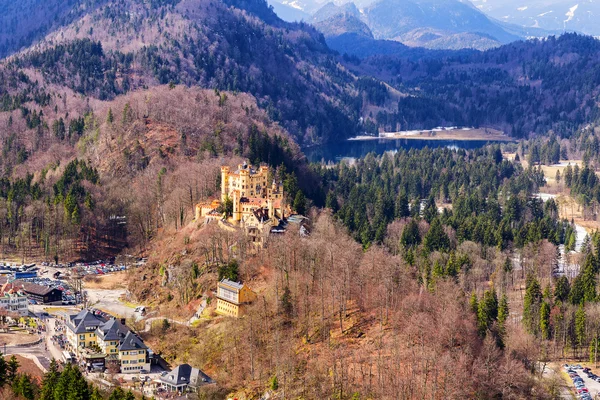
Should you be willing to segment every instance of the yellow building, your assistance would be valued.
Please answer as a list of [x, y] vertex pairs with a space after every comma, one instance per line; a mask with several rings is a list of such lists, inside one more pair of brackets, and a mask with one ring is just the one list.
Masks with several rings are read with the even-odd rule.
[[118, 362], [122, 373], [137, 373], [143, 371], [150, 372], [150, 353], [148, 348], [141, 339], [115, 318], [105, 321], [86, 309], [75, 315], [69, 315], [65, 318], [66, 334], [69, 350], [74, 352], [78, 358], [90, 356], [85, 350], [91, 347], [96, 348], [95, 353], [99, 350], [108, 361]]
[[102, 351], [106, 355], [108, 360], [117, 360], [119, 356], [119, 347], [122, 342], [130, 330], [125, 325], [121, 323], [116, 318], [112, 318], [100, 326], [96, 329], [97, 343]]
[[222, 281], [218, 282], [217, 289], [217, 304], [216, 313], [223, 315], [232, 316], [237, 318], [243, 315], [245, 310], [245, 306], [251, 302], [256, 298], [256, 294], [245, 285], [239, 282], [234, 282], [224, 278]]
[[87, 310], [83, 310], [75, 315], [68, 315], [65, 322], [66, 330], [66, 335], [69, 348], [72, 351], [78, 356], [81, 354], [81, 350], [97, 344], [97, 340], [96, 331], [100, 325], [105, 322]]
[[118, 348], [119, 354], [119, 358], [121, 365], [121, 373], [135, 373], [143, 371], [148, 372], [150, 371], [150, 365], [148, 347], [144, 344], [140, 338], [130, 331], [129, 331]]

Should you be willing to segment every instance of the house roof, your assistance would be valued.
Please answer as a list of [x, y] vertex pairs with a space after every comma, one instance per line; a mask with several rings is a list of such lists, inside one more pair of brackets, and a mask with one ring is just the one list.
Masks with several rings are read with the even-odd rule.
[[5, 282], [0, 288], [0, 296], [8, 296], [12, 295], [13, 296], [24, 296], [26, 295], [22, 292], [20, 287], [16, 286], [12, 283]]
[[259, 208], [253, 212], [255, 217], [256, 217], [259, 222], [263, 223], [269, 220], [268, 212], [269, 211], [263, 208]]
[[243, 288], [243, 284], [240, 282], [236, 282], [223, 278], [220, 283], [226, 285], [235, 289], [240, 290]]
[[265, 201], [265, 199], [257, 197], [243, 197], [240, 199], [240, 203], [242, 203], [247, 204], [252, 206], [256, 206], [260, 207]]
[[124, 338], [123, 341], [119, 347], [119, 351], [140, 350], [145, 350], [149, 348], [142, 342], [140, 338], [133, 333], [134, 332], [129, 331]]
[[191, 367], [189, 364], [183, 364], [178, 366], [166, 375], [159, 379], [163, 382], [175, 386], [187, 385], [196, 387], [204, 384], [215, 383], [212, 379], [202, 371], [196, 368]]
[[16, 280], [13, 282], [13, 286], [21, 288], [25, 292], [31, 294], [40, 296], [44, 296], [58, 289], [40, 285], [20, 280]]
[[65, 324], [70, 330], [77, 334], [95, 331], [99, 326], [105, 322], [105, 320], [93, 314], [86, 309], [82, 311], [75, 315], [69, 315], [67, 320]]
[[98, 327], [96, 333], [99, 338], [104, 341], [119, 341], [124, 340], [127, 334], [130, 330], [126, 326], [122, 324], [115, 318], [112, 318], [106, 322]]

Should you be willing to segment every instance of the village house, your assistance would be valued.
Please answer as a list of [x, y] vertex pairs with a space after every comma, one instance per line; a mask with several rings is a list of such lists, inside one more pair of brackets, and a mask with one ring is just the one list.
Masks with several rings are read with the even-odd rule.
[[14, 284], [6, 282], [0, 289], [0, 308], [5, 309], [8, 313], [17, 314], [20, 316], [24, 316], [28, 314], [28, 299], [26, 295], [19, 287], [15, 287]]
[[150, 372], [150, 360], [148, 348], [139, 337], [132, 332], [129, 331], [119, 346], [118, 350], [122, 373], [127, 373]]
[[32, 283], [20, 280], [16, 280], [12, 283], [17, 287], [18, 286], [23, 293], [25, 293], [28, 298], [35, 301], [40, 304], [62, 304], [62, 296], [63, 292], [57, 288], [53, 288]]
[[196, 368], [191, 367], [189, 364], [183, 364], [178, 366], [170, 372], [164, 376], [160, 377], [161, 386], [167, 391], [172, 392], [187, 392], [189, 391], [196, 392], [200, 386], [215, 383], [212, 379], [202, 371]]
[[251, 303], [256, 297], [255, 293], [245, 285], [239, 282], [234, 282], [228, 279], [224, 279], [217, 284], [217, 304], [216, 311], [218, 314], [235, 317], [239, 317], [243, 315], [247, 304]]

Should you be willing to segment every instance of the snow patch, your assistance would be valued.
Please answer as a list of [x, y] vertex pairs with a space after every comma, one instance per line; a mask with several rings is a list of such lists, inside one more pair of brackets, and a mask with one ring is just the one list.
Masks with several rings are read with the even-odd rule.
[[296, 1], [291, 1], [293, 2], [285, 2], [281, 3], [284, 4], [296, 9], [303, 11], [303, 7]]
[[537, 17], [542, 17], [553, 12], [553, 10], [545, 12], [537, 15], [539, 16]]
[[579, 5], [579, 4], [574, 5], [576, 6], [571, 7], [567, 13], [565, 15], [567, 18], [568, 19], [564, 21], [565, 24], [573, 19], [575, 15], [575, 11], [578, 9]]
[[525, 6], [517, 8], [518, 11], [524, 11], [528, 9], [528, 6]]

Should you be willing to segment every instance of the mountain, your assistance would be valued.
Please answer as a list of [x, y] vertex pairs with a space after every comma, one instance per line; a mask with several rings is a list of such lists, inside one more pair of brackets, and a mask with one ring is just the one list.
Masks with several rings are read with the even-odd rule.
[[329, 43], [334, 43], [331, 38], [350, 33], [382, 40], [393, 40], [411, 47], [424, 47], [432, 49], [475, 49], [484, 50], [527, 37], [515, 28], [510, 31], [499, 23], [490, 19], [466, 1], [456, 0], [380, 0], [366, 6], [361, 10], [352, 2], [339, 5], [328, 3], [313, 14], [312, 24], [325, 35]]
[[292, 5], [281, 3], [277, 1], [270, 0], [269, 3], [270, 7], [272, 7], [277, 16], [283, 20], [289, 22], [293, 22], [306, 21], [310, 20], [311, 16], [307, 13], [298, 8], [297, 8]]
[[108, 0], [44, 0], [21, 0], [17, 1], [7, 0], [0, 0], [0, 58], [27, 47], [54, 30], [73, 22], [108, 2]]
[[207, 0], [175, 0], [151, 2], [130, 0], [96, 7], [76, 21], [57, 28], [34, 46], [14, 56], [14, 63], [24, 69], [33, 69], [39, 72], [49, 84], [66, 86], [78, 93], [105, 100], [138, 88], [170, 83], [251, 93], [274, 120], [280, 121], [299, 143], [306, 144], [340, 139], [355, 134], [361, 105], [353, 86], [354, 77], [341, 69], [320, 33], [305, 24], [290, 24], [280, 20], [264, 1], [239, 1], [211, 3]]
[[522, 26], [561, 32], [568, 31], [575, 31], [591, 35], [600, 35], [600, 26], [597, 21], [600, 14], [600, 2], [596, 0], [579, 1], [573, 0], [569, 1], [561, 0], [536, 0], [532, 1], [514, 0], [473, 0], [473, 4], [483, 12], [500, 21]]
[[[390, 39], [413, 45], [435, 48], [446, 46], [453, 48], [487, 48], [521, 39], [520, 37], [509, 33], [470, 4], [459, 0], [381, 0], [364, 9], [368, 25], [377, 39]], [[446, 43], [443, 38], [448, 38]]]
[[354, 3], [347, 3], [338, 7], [333, 3], [328, 3], [319, 10], [313, 15], [312, 22], [313, 26], [323, 33], [326, 38], [336, 37], [347, 33], [351, 33], [373, 39], [373, 35], [370, 29], [361, 19], [361, 14]]

